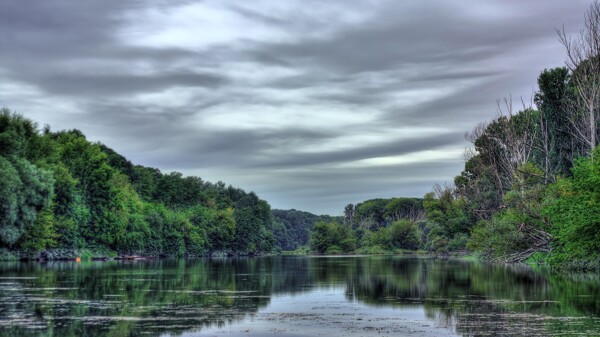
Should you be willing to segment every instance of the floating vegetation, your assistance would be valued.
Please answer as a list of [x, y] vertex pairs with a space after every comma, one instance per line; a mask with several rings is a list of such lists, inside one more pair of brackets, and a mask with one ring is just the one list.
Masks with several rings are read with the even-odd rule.
[[573, 279], [528, 269], [478, 264], [474, 262], [442, 261], [431, 259], [352, 257], [320, 258], [300, 257], [267, 257], [233, 263], [217, 263], [199, 259], [181, 264], [177, 261], [144, 261], [128, 267], [126, 271], [115, 270], [119, 265], [81, 265], [76, 269], [65, 269], [21, 266], [14, 270], [1, 269], [10, 276], [0, 280], [0, 336], [112, 336], [116, 335], [165, 336], [195, 336], [227, 334], [234, 336], [306, 336], [325, 335], [348, 336], [493, 336], [579, 336], [600, 335], [600, 285], [595, 278]]

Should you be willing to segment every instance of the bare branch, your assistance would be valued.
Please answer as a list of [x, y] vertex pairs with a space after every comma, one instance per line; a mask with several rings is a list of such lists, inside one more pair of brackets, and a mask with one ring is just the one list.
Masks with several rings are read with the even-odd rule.
[[576, 90], [577, 100], [570, 105], [567, 114], [574, 131], [574, 135], [587, 145], [589, 154], [598, 145], [597, 124], [600, 93], [600, 3], [596, 0], [587, 11], [585, 17], [585, 27], [574, 37], [568, 36], [564, 27], [558, 31], [559, 41], [565, 47], [567, 59], [565, 63], [572, 75], [572, 81]]

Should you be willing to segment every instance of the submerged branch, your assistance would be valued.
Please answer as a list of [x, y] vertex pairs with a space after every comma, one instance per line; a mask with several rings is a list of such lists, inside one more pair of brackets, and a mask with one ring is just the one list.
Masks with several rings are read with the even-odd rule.
[[549, 233], [529, 225], [522, 223], [519, 227], [518, 231], [524, 234], [527, 241], [532, 244], [524, 250], [504, 255], [494, 259], [498, 262], [509, 263], [516, 263], [524, 261], [537, 252], [549, 252], [553, 249], [550, 246], [551, 241], [553, 240], [553, 236]]

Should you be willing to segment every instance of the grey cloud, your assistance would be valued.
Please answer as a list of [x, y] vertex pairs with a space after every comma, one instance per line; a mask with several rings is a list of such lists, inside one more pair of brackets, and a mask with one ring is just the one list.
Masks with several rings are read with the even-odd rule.
[[[426, 125], [430, 123], [434, 120], [441, 122], [451, 122], [457, 118], [466, 118], [469, 112], [478, 115], [489, 116], [491, 111], [482, 111], [482, 105], [486, 105], [493, 106], [493, 101], [484, 102], [480, 99], [481, 89], [485, 89], [485, 86], [479, 86], [476, 88], [467, 88], [459, 91], [447, 96], [410, 107], [406, 107], [396, 108], [390, 107], [388, 115], [385, 119], [388, 122], [404, 121], [416, 125]], [[502, 95], [502, 92], [496, 92], [497, 95]]]
[[[480, 2], [475, 0], [458, 3], [440, 0], [423, 2], [393, 1], [293, 1], [282, 3], [283, 10], [271, 13], [258, 2], [208, 1], [202, 3], [242, 19], [245, 26], [258, 25], [288, 37], [275, 40], [248, 34], [236, 40], [218, 43], [202, 49], [156, 46], [142, 47], [126, 43], [122, 30], [128, 18], [135, 18], [149, 10], [162, 14], [179, 4], [200, 4], [192, 1], [83, 1], [51, 0], [34, 3], [10, 0], [0, 2], [0, 71], [4, 84], [14, 85], [12, 91], [0, 92], [1, 103], [28, 115], [28, 110], [47, 105], [47, 112], [37, 113], [38, 122], [80, 129], [93, 140], [101, 141], [139, 164], [199, 174], [202, 178], [232, 183], [257, 192], [275, 207], [291, 207], [317, 212], [339, 213], [346, 203], [376, 197], [419, 196], [431, 189], [431, 183], [447, 181], [460, 172], [462, 159], [423, 161], [414, 164], [357, 168], [343, 164], [367, 158], [413, 154], [426, 149], [459, 149], [467, 145], [462, 135], [474, 125], [495, 115], [495, 100], [509, 94], [528, 95], [534, 89], [536, 77], [544, 67], [561, 66], [563, 57], [554, 29], [564, 24], [568, 32], [579, 29], [589, 0], [532, 2], [500, 1]], [[281, 128], [266, 126], [247, 127], [234, 120], [220, 126], [203, 125], [202, 120], [217, 110], [243, 112], [249, 107], [259, 115], [261, 106], [278, 111], [285, 120], [290, 105], [315, 109], [315, 122], [331, 108], [370, 115], [371, 123], [314, 129], [303, 125]], [[357, 142], [341, 151], [330, 149], [308, 154], [304, 150], [356, 134], [376, 135], [379, 129], [398, 130], [398, 136], [372, 146]], [[159, 105], [148, 101], [132, 99], [131, 95], [151, 93], [186, 87], [186, 102]], [[438, 89], [436, 97], [420, 97], [412, 102], [397, 94], [424, 89]], [[437, 129], [441, 132], [408, 137], [399, 133], [408, 127]], [[235, 69], [241, 64], [256, 71], [256, 79]], [[51, 104], [71, 107], [68, 116]], [[19, 90], [21, 85], [32, 87], [38, 91]], [[144, 73], [134, 69], [141, 63]], [[197, 31], [199, 37], [210, 32]]]
[[408, 139], [402, 139], [392, 140], [381, 144], [368, 146], [357, 146], [349, 150], [325, 151], [319, 153], [301, 154], [303, 153], [284, 154], [261, 163], [258, 167], [304, 167], [315, 165], [350, 162], [360, 160], [382, 157], [404, 155], [430, 149], [436, 149], [454, 144], [462, 143], [463, 137], [463, 133], [450, 132], [444, 134], [426, 137], [416, 137]]
[[[300, 128], [241, 130], [222, 129], [216, 130], [202, 126], [195, 126], [190, 122], [199, 111], [194, 105], [177, 110], [177, 113], [167, 110], [148, 112], [142, 108], [122, 110], [117, 106], [108, 104], [103, 106], [91, 105], [86, 108], [92, 113], [81, 117], [82, 121], [96, 125], [96, 130], [102, 129], [100, 133], [110, 137], [99, 140], [114, 148], [121, 148], [129, 158], [144, 158], [143, 162], [148, 165], [182, 170], [186, 169], [210, 167], [254, 167], [264, 165], [264, 163], [281, 154], [268, 152], [279, 149], [288, 149], [293, 153], [294, 149], [312, 145], [341, 136], [341, 130], [331, 130], [325, 131]], [[140, 156], [137, 152], [142, 144], [145, 151], [151, 155]], [[131, 142], [132, 138], [140, 141]]]
[[[433, 184], [452, 180], [453, 176], [459, 173], [464, 164], [459, 159], [452, 161], [443, 161], [416, 163], [411, 164], [338, 170], [332, 169], [325, 170], [285, 171], [269, 170], [269, 179], [287, 182], [269, 190], [262, 181], [257, 181], [255, 189], [261, 195], [269, 196], [269, 200], [277, 200], [277, 207], [292, 208], [298, 205], [305, 205], [314, 212], [318, 213], [341, 214], [345, 205], [349, 203], [357, 203], [367, 199], [396, 197], [400, 196], [421, 197], [432, 190]], [[327, 193], [314, 193], [323, 187], [327, 186]], [[440, 172], [449, 172], [445, 175], [440, 175]]]
[[[99, 95], [125, 95], [141, 92], [150, 92], [176, 86], [194, 86], [214, 88], [227, 82], [225, 76], [214, 73], [193, 71], [172, 65], [193, 62], [197, 65], [211, 66], [206, 55], [179, 48], [164, 49], [158, 48], [146, 48], [123, 45], [117, 33], [124, 23], [123, 14], [128, 11], [137, 11], [152, 5], [158, 6], [159, 1], [139, 1], [117, 2], [93, 1], [76, 2], [58, 0], [46, 1], [29, 6], [20, 1], [8, 1], [0, 3], [0, 31], [6, 32], [0, 35], [3, 46], [7, 46], [0, 55], [0, 66], [11, 79], [32, 84], [52, 95], [63, 95], [95, 98]], [[144, 63], [155, 70], [155, 75], [141, 75], [134, 72], [133, 62]]]
[[[316, 187], [326, 184], [335, 189], [335, 192], [341, 194], [350, 194], [354, 191], [360, 191], [361, 194], [373, 192], [368, 191], [368, 186], [373, 184], [388, 185], [393, 189], [398, 189], [397, 182], [408, 182], [435, 181], [435, 172], [438, 172], [439, 166], [445, 167], [454, 167], [462, 162], [459, 159], [451, 161], [435, 161], [435, 166], [430, 162], [425, 162], [369, 167], [352, 168], [341, 170], [332, 169], [318, 170], [298, 170], [282, 171], [274, 170], [270, 171], [275, 177], [281, 175], [290, 181], [290, 185], [294, 187], [296, 191], [308, 193]], [[432, 184], [425, 187], [427, 190], [431, 190]], [[356, 188], [360, 186], [365, 188]], [[282, 188], [277, 191], [283, 191]]]
[[228, 5], [228, 8], [242, 16], [255, 21], [261, 22], [266, 24], [280, 27], [289, 24], [289, 21], [282, 18], [271, 15], [266, 14], [260, 11], [242, 7], [238, 4]]
[[480, 33], [465, 40], [454, 40], [449, 36], [429, 27], [429, 20], [423, 20], [424, 24], [414, 28], [405, 34], [399, 33], [410, 29], [404, 24], [381, 26], [365, 24], [366, 27], [352, 27], [330, 38], [312, 38], [295, 42], [284, 43], [258, 44], [255, 53], [257, 61], [265, 61], [260, 55], [271, 54], [298, 66], [309, 66], [342, 72], [382, 71], [419, 64], [441, 62], [469, 62], [478, 61], [497, 54], [509, 45], [520, 41], [507, 38], [503, 41], [496, 41], [513, 32], [496, 33], [496, 39], [473, 26], [472, 28]]
[[422, 82], [432, 82], [454, 80], [475, 79], [479, 79], [491, 77], [499, 75], [500, 71], [478, 70], [446, 71], [448, 70], [437, 73], [431, 73], [421, 74], [417, 76], [410, 78], [410, 81], [415, 83]]
[[119, 74], [102, 74], [98, 75], [69, 73], [67, 74], [53, 74], [37, 80], [36, 83], [49, 93], [55, 94], [81, 96], [106, 95], [110, 95], [114, 97], [122, 95], [128, 95], [136, 93], [150, 93], [174, 87], [190, 87], [215, 88], [222, 86], [228, 81], [225, 77], [213, 74], [177, 73], [172, 74], [166, 73], [151, 75]]

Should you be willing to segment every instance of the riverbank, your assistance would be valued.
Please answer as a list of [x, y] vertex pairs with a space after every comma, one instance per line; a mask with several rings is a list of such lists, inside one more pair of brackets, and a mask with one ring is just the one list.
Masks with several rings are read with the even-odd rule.
[[53, 261], [86, 260], [106, 260], [118, 258], [120, 256], [117, 252], [107, 249], [98, 248], [94, 249], [87, 248], [85, 249], [50, 249], [40, 252], [34, 253], [30, 253], [18, 251], [10, 251], [6, 249], [0, 249], [0, 261]]
[[425, 250], [416, 250], [396, 249], [388, 250], [377, 247], [368, 247], [362, 248], [350, 253], [332, 253], [320, 254], [313, 252], [307, 247], [300, 247], [295, 250], [278, 252], [276, 255], [293, 256], [375, 256], [379, 255], [384, 256], [391, 256], [395, 255], [400, 256], [425, 256], [448, 257], [457, 257], [470, 256], [474, 259], [478, 259], [473, 255], [469, 255], [472, 253], [463, 251], [459, 252], [445, 253], [441, 254]]
[[[220, 251], [194, 256], [183, 256], [187, 258], [219, 258], [242, 257], [254, 257], [274, 255], [287, 256], [410, 256], [427, 257], [450, 258], [473, 262], [488, 262], [494, 264], [505, 264], [500, 262], [488, 261], [475, 252], [462, 251], [445, 253], [438, 253], [422, 250], [406, 250], [402, 249], [382, 250], [360, 249], [352, 253], [336, 254], [316, 254], [307, 247], [300, 247], [296, 250], [254, 254], [242, 253], [236, 253]], [[83, 249], [51, 249], [35, 254], [26, 253], [4, 249], [0, 249], [0, 261], [36, 261], [40, 262], [53, 261], [99, 261], [122, 260], [150, 260], [174, 257], [172, 256], [163, 256], [121, 253], [105, 248], [87, 248]], [[523, 263], [535, 269], [541, 267], [547, 267], [557, 272], [600, 273], [600, 260], [575, 260], [560, 265], [550, 266], [547, 262], [548, 254], [535, 254]]]
[[168, 258], [216, 258], [239, 257], [255, 257], [269, 255], [278, 255], [274, 253], [259, 253], [237, 252], [220, 251], [208, 252], [204, 254], [192, 255], [187, 254], [183, 256], [161, 255], [146, 255], [142, 253], [124, 253], [104, 248], [60, 249], [49, 249], [35, 253], [30, 253], [0, 248], [0, 261], [37, 261], [41, 262], [50, 261], [96, 261], [119, 260], [146, 260]]

